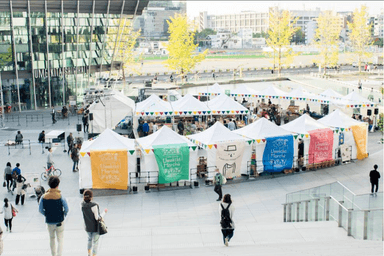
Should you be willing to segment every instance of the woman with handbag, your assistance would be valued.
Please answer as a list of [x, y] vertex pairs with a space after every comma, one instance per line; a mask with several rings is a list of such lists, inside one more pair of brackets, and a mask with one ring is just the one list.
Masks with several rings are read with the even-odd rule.
[[90, 190], [85, 190], [83, 194], [83, 201], [81, 204], [82, 211], [85, 224], [85, 229], [88, 235], [88, 256], [93, 256], [97, 255], [99, 238], [100, 238], [99, 227], [99, 222], [103, 217], [108, 210], [106, 208], [101, 215], [100, 213], [99, 206], [96, 202], [92, 202], [93, 196], [93, 192]]
[[26, 179], [21, 175], [18, 175], [16, 181], [16, 196], [15, 203], [17, 206], [20, 200], [20, 196], [21, 198], [21, 205], [23, 205], [24, 204], [25, 196], [26, 193], [25, 190], [27, 186], [27, 184], [25, 184]]
[[9, 162], [6, 164], [6, 168], [4, 170], [4, 180], [3, 187], [5, 187], [4, 185], [5, 183], [8, 190], [8, 192], [12, 191], [10, 189], [12, 185], [12, 172], [11, 163]]
[[233, 220], [233, 216], [235, 209], [235, 208], [232, 203], [231, 196], [230, 194], [226, 194], [223, 198], [222, 203], [220, 203], [219, 209], [219, 213], [221, 217], [221, 222], [220, 220], [222, 235], [223, 233], [223, 241], [226, 247], [227, 246], [228, 246], [229, 241], [230, 241], [234, 234], [235, 226], [235, 224]]
[[15, 217], [17, 212], [18, 212], [16, 208], [14, 208], [12, 204], [8, 202], [8, 199], [6, 198], [4, 198], [4, 202], [3, 211], [1, 212], [0, 213], [4, 213], [4, 218], [5, 226], [7, 227], [7, 231], [12, 232], [12, 221], [13, 217]]

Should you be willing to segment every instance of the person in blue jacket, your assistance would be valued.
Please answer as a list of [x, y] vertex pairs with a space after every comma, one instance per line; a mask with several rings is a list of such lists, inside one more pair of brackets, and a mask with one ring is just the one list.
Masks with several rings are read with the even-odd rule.
[[[48, 184], [50, 188], [43, 196], [39, 204], [39, 212], [45, 216], [45, 220], [49, 234], [50, 238], [50, 244], [51, 252], [52, 256], [62, 256], [63, 247], [64, 223], [64, 219], [68, 213], [69, 210], [67, 202], [64, 197], [63, 198], [60, 191], [58, 188], [60, 183], [60, 179], [56, 176], [51, 176], [49, 179]], [[58, 244], [56, 248], [56, 238]]]
[[147, 136], [149, 132], [149, 126], [146, 120], [143, 125], [143, 130], [144, 136]]

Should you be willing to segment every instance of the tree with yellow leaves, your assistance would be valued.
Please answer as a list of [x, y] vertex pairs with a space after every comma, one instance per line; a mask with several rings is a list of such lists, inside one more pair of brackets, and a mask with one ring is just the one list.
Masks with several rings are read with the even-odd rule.
[[194, 43], [194, 38], [196, 31], [195, 27], [188, 21], [186, 15], [176, 14], [174, 17], [170, 17], [170, 21], [167, 22], [169, 26], [168, 33], [170, 34], [168, 43], [166, 48], [169, 53], [168, 59], [164, 62], [165, 66], [172, 70], [174, 70], [179, 74], [184, 73], [191, 72], [194, 67], [200, 62], [205, 59], [208, 50], [206, 50], [202, 53], [198, 54], [194, 54], [198, 45]]
[[281, 68], [283, 64], [290, 65], [293, 61], [293, 59], [296, 55], [290, 46], [290, 42], [293, 36], [297, 29], [293, 27], [297, 20], [292, 18], [289, 11], [281, 11], [276, 8], [270, 10], [269, 15], [269, 22], [268, 37], [266, 41], [267, 45], [272, 48], [273, 52], [274, 62], [274, 68], [277, 60], [278, 74], [279, 78], [281, 75]]
[[113, 49], [114, 53], [114, 60], [122, 63], [123, 78], [125, 78], [125, 70], [129, 73], [132, 72], [139, 73], [138, 66], [142, 59], [142, 55], [137, 55], [134, 50], [137, 40], [140, 35], [140, 31], [133, 31], [132, 21], [128, 18], [120, 20], [115, 20], [117, 26], [109, 28], [108, 35], [109, 33], [108, 42], [108, 48]]
[[323, 11], [317, 19], [318, 27], [316, 30], [315, 39], [314, 37], [315, 44], [319, 48], [320, 52], [320, 58], [314, 60], [314, 62], [320, 64], [324, 69], [325, 74], [328, 66], [336, 66], [338, 62], [339, 58], [339, 39], [341, 28], [340, 17], [335, 15], [332, 11]]
[[371, 35], [371, 31], [372, 25], [368, 24], [368, 9], [365, 5], [361, 5], [360, 11], [357, 7], [353, 13], [353, 23], [347, 22], [350, 31], [349, 38], [352, 45], [353, 51], [353, 55], [357, 58], [357, 62], [359, 67], [359, 72], [361, 72], [361, 64], [363, 60], [372, 57], [371, 53], [367, 51], [368, 47], [372, 45], [373, 41]]

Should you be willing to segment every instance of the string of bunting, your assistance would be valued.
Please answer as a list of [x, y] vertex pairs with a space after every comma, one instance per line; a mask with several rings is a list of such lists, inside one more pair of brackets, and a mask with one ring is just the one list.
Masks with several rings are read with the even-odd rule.
[[[80, 152], [80, 155], [83, 157], [87, 156], [86, 155], [90, 156], [91, 154], [91, 152]], [[134, 154], [136, 150], [127, 150], [127, 153], [131, 155], [133, 155]]]
[[[154, 152], [154, 149], [153, 148], [149, 149], [144, 149], [146, 148], [141, 147], [142, 152], [147, 154], [151, 154], [149, 153]], [[197, 146], [189, 146], [189, 150], [195, 151], [197, 148]]]
[[352, 104], [350, 105], [346, 105], [347, 108], [354, 108], [369, 107], [373, 107], [377, 104], [356, 104], [352, 105]]

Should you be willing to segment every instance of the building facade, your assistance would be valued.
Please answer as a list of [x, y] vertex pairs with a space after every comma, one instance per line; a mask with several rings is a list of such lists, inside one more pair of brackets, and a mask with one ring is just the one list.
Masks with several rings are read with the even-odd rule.
[[60, 0], [53, 1], [13, 0], [8, 0], [0, 2], [0, 68], [3, 104], [9, 104], [18, 109], [34, 109], [68, 104], [69, 100], [75, 100], [81, 102], [84, 90], [95, 83], [95, 73], [112, 70], [120, 68], [120, 63], [114, 61], [115, 48], [122, 32], [122, 20], [131, 19], [136, 15], [141, 15], [143, 9], [149, 1], [123, 0]]
[[167, 41], [169, 35], [168, 30], [168, 25], [167, 21], [170, 21], [170, 17], [174, 17], [176, 13], [182, 14], [186, 14], [186, 1], [149, 1], [148, 6], [143, 10], [143, 14], [135, 19], [134, 24], [134, 30], [141, 30], [141, 34], [144, 39], [149, 40], [153, 40], [166, 39]]

